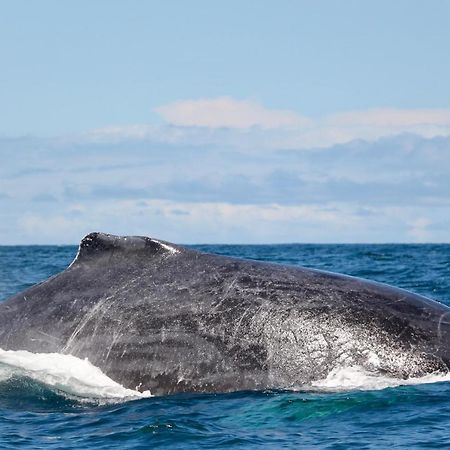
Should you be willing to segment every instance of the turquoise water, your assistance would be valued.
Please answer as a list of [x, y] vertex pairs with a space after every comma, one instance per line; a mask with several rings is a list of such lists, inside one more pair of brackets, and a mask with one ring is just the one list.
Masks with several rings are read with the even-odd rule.
[[[330, 392], [294, 392], [272, 391], [209, 395], [188, 394], [159, 397], [109, 404], [72, 398], [47, 386], [23, 377], [14, 377], [0, 381], [0, 448], [110, 448], [225, 448], [242, 447], [359, 449], [370, 448], [450, 448], [450, 382], [413, 385], [370, 391]], [[211, 245], [197, 247], [212, 252], [280, 263], [313, 267], [377, 280], [414, 291], [450, 305], [450, 245], [310, 245], [218, 246]], [[64, 269], [74, 257], [77, 247], [22, 247], [0, 247], [0, 300], [5, 298]]]

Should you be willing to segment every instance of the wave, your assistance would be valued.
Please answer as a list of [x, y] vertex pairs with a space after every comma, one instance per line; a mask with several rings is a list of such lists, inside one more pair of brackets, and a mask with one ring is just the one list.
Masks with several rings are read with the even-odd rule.
[[22, 350], [16, 351], [7, 351], [0, 349], [0, 382], [13, 378], [24, 377], [45, 385], [51, 389], [67, 395], [81, 399], [122, 401], [150, 397], [150, 391], [141, 392], [124, 387], [107, 376], [97, 367], [92, 364], [86, 359], [81, 359], [74, 356], [55, 353], [34, 353]]

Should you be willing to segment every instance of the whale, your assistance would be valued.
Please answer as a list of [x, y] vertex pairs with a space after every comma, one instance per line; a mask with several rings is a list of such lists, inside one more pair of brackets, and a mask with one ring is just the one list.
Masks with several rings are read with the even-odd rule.
[[404, 290], [368, 280], [307, 268], [237, 258], [201, 252], [194, 249], [143, 236], [119, 236], [96, 232], [83, 237], [74, 261], [62, 272], [0, 303], [0, 347], [4, 350], [24, 350], [37, 353], [60, 353], [87, 359], [115, 381], [128, 388], [159, 395], [183, 392], [228, 392], [240, 390], [297, 389], [325, 378], [338, 367], [358, 367], [375, 374], [383, 374], [404, 379], [434, 373], [448, 373], [450, 365], [450, 308], [438, 302]]

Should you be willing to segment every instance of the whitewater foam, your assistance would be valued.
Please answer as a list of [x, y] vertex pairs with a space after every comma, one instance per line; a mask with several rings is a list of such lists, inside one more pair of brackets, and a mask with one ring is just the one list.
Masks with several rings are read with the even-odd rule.
[[375, 372], [368, 371], [359, 366], [351, 366], [349, 367], [341, 367], [333, 369], [325, 378], [311, 383], [311, 388], [326, 391], [339, 391], [362, 390], [379, 390], [391, 387], [395, 387], [405, 385], [414, 385], [450, 381], [450, 373], [433, 373], [425, 375], [421, 377], [413, 377], [405, 379], [391, 377]]
[[0, 349], [0, 382], [14, 376], [27, 377], [68, 395], [81, 398], [105, 400], [127, 400], [150, 397], [152, 393], [148, 391], [142, 392], [126, 388], [114, 381], [86, 359], [81, 359], [74, 356], [55, 353], [34, 353], [22, 350], [16, 351], [7, 351]]

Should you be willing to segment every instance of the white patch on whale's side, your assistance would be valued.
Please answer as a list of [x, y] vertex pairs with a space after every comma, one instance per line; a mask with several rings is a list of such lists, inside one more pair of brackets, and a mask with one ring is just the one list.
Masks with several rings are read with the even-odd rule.
[[176, 254], [179, 253], [179, 250], [175, 249], [175, 248], [161, 242], [155, 239], [153, 239], [151, 240], [157, 243], [162, 247], [167, 250], [172, 254]]
[[44, 384], [51, 388], [73, 396], [90, 399], [117, 400], [122, 401], [150, 397], [150, 391], [141, 392], [126, 388], [114, 381], [86, 359], [81, 359], [71, 355], [65, 355], [57, 353], [33, 353], [25, 350], [7, 351], [0, 349], [0, 380], [5, 380], [14, 376], [27, 377]]

